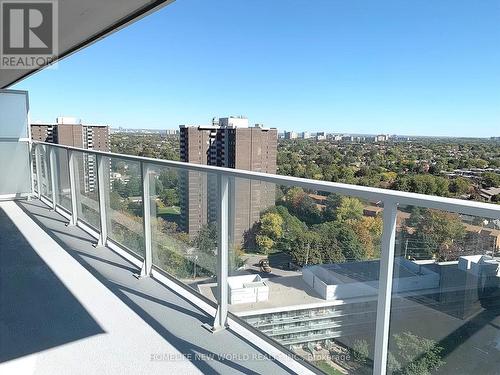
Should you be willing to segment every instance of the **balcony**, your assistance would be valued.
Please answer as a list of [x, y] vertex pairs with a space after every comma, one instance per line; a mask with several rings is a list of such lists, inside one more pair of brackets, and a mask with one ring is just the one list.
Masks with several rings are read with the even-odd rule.
[[[219, 374], [311, 374], [315, 373], [384, 374], [419, 373], [450, 374], [497, 374], [500, 354], [499, 258], [500, 232], [484, 223], [500, 218], [500, 206], [349, 185], [100, 152], [31, 141], [28, 129], [28, 102], [0, 102], [0, 282], [0, 374], [126, 374], [130, 373]], [[170, 0], [85, 1], [59, 2], [59, 51], [53, 51], [55, 60], [62, 59], [174, 1]], [[282, 234], [270, 234], [266, 240], [272, 271], [259, 270], [260, 253], [255, 252], [260, 218], [268, 212], [281, 219]], [[332, 218], [302, 226], [295, 218], [328, 209], [324, 204], [312, 204], [304, 197], [321, 200], [332, 197]], [[0, 88], [7, 88], [41, 68], [1, 70]], [[369, 209], [370, 215], [340, 216], [336, 204], [344, 197]], [[23, 93], [0, 90], [8, 97]], [[317, 140], [327, 139], [325, 133], [317, 133]], [[47, 127], [48, 140], [54, 131]]]
[[0, 372], [4, 374], [90, 374], [116, 373], [125, 374], [148, 373], [208, 374], [225, 373], [291, 373], [270, 360], [255, 360], [242, 363], [234, 359], [242, 356], [263, 357], [264, 353], [232, 331], [222, 332], [216, 336], [202, 328], [202, 323], [211, 323], [211, 316], [153, 278], [138, 280], [132, 275], [140, 269], [107, 247], [94, 248], [94, 237], [77, 227], [67, 227], [65, 217], [51, 210], [39, 200], [0, 203], [1, 249], [1, 304], [0, 313], [1, 329]]
[[[332, 373], [396, 373], [429, 356], [429, 347], [440, 355], [434, 373], [495, 373], [500, 350], [499, 264], [497, 243], [479, 247], [476, 237], [464, 238], [461, 242], [436, 244], [436, 249], [453, 258], [442, 262], [404, 237], [426, 226], [401, 222], [416, 206], [426, 210], [430, 216], [420, 215], [421, 220], [462, 220], [471, 216], [495, 219], [500, 217], [500, 206], [481, 203], [192, 164], [95, 151], [33, 141], [32, 162], [34, 193], [29, 200], [1, 203], [2, 247], [2, 307], [2, 322], [9, 327], [2, 336], [2, 365], [11, 372], [33, 365], [42, 372], [103, 372], [108, 367], [125, 372], [228, 373], [319, 373], [317, 366]], [[242, 211], [240, 189], [250, 186], [265, 186], [265, 191], [288, 191], [295, 186], [319, 195], [338, 194], [383, 207], [381, 232], [373, 233], [380, 250], [357, 259], [334, 260], [335, 247], [324, 249], [331, 258], [310, 266], [307, 259], [298, 267], [290, 269], [284, 264], [273, 264], [271, 273], [260, 272], [254, 265], [256, 257], [249, 249], [243, 258], [239, 252], [242, 244], [234, 242], [238, 210]], [[160, 197], [166, 187], [182, 192], [180, 212], [164, 206]], [[402, 338], [419, 343], [420, 347], [406, 357], [400, 354]], [[280, 194], [271, 202], [262, 194], [269, 212], [285, 204]], [[352, 359], [361, 342], [368, 347], [364, 360]], [[124, 188], [123, 177], [136, 190], [125, 199], [120, 189]], [[344, 253], [344, 233], [332, 231]], [[349, 354], [350, 360], [334, 360], [334, 353]], [[202, 210], [208, 198], [216, 213]], [[96, 175], [96, 186], [88, 184], [88, 174]], [[289, 249], [307, 256], [307, 247]], [[397, 368], [388, 358], [398, 355]]]

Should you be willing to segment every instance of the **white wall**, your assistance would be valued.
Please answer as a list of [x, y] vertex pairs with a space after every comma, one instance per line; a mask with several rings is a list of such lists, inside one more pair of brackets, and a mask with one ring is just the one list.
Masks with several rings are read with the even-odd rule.
[[0, 138], [11, 138], [15, 139], [24, 138], [28, 138], [28, 118], [27, 93], [23, 92], [6, 90], [0, 90]]
[[0, 90], [0, 199], [11, 199], [17, 197], [21, 197], [31, 193], [31, 181], [29, 139], [30, 135], [28, 124], [28, 92], [11, 90]]

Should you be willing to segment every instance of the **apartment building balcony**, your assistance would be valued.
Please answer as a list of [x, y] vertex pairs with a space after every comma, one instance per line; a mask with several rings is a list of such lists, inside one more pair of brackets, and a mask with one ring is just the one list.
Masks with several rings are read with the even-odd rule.
[[[0, 199], [0, 373], [10, 374], [199, 374], [315, 374], [322, 373], [383, 374], [406, 370], [428, 356], [432, 347], [441, 359], [432, 374], [498, 374], [500, 351], [500, 274], [497, 245], [479, 247], [465, 238], [440, 238], [425, 242], [425, 220], [451, 220], [458, 229], [465, 216], [485, 220], [500, 219], [500, 206], [489, 204], [225, 168], [132, 156], [31, 141], [28, 129], [28, 105], [18, 122], [16, 112], [0, 125]], [[242, 244], [234, 241], [242, 225], [234, 217], [241, 187], [268, 184], [268, 192], [285, 194], [295, 187], [305, 194], [334, 195], [359, 199], [365, 206], [377, 202], [380, 213], [373, 219], [348, 223], [340, 230], [333, 226], [320, 233], [330, 240], [327, 246], [313, 248], [307, 239], [294, 238], [282, 252], [294, 255], [294, 267], [271, 263], [272, 272], [261, 272], [252, 259], [260, 257], [249, 245], [241, 255]], [[134, 0], [117, 2], [91, 0], [83, 2], [60, 2], [60, 51], [57, 58], [63, 58], [171, 2]], [[295, 311], [312, 311], [303, 320], [325, 319], [324, 311], [333, 306], [344, 306], [352, 316], [370, 315], [373, 319], [304, 328], [287, 328], [288, 337], [276, 340], [268, 334], [277, 330], [282, 322], [293, 324], [302, 320], [284, 316]], [[0, 87], [6, 88], [38, 70], [2, 70]], [[352, 359], [361, 342], [367, 349], [363, 361], [336, 362], [332, 353], [349, 353]], [[230, 290], [228, 279], [260, 274], [261, 282], [248, 282], [236, 292]], [[266, 201], [266, 210], [293, 211], [281, 194], [270, 202]], [[402, 212], [408, 216], [416, 207], [428, 213], [415, 216], [416, 224], [397, 225]], [[401, 337], [416, 341], [411, 352], [401, 355]], [[167, 189], [175, 190], [184, 204], [170, 204]], [[1, 115], [20, 109], [1, 103]], [[128, 176], [114, 185], [109, 177], [115, 173]], [[268, 198], [267, 194], [253, 194], [251, 203]], [[271, 325], [253, 324], [255, 316]], [[1, 90], [0, 94], [19, 95], [24, 93]], [[230, 303], [233, 292], [240, 298], [238, 303]], [[308, 268], [314, 255], [315, 274]], [[398, 369], [389, 361], [392, 357], [398, 359]], [[438, 254], [449, 256], [451, 260], [441, 261]], [[210, 195], [210, 212], [204, 205]], [[407, 236], [411, 232], [413, 242], [408, 246]], [[258, 216], [250, 223], [258, 226]]]
[[[337, 335], [341, 335], [341, 330], [345, 330], [353, 327], [362, 329], [365, 324], [368, 327], [373, 326], [374, 320], [369, 318], [367, 319], [363, 319], [359, 321], [354, 322], [342, 321], [334, 321], [317, 324], [299, 325], [274, 329], [275, 330], [261, 330], [265, 333], [271, 337], [286, 335], [296, 333], [308, 332], [313, 331], [321, 331], [331, 329], [335, 330], [335, 329], [339, 328], [339, 332], [332, 331]], [[333, 338], [337, 336], [332, 336]]]

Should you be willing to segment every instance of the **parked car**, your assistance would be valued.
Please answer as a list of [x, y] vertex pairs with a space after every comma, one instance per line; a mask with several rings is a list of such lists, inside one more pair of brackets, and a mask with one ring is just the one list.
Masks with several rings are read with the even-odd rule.
[[261, 273], [262, 272], [270, 273], [272, 271], [270, 266], [269, 263], [268, 259], [261, 259], [259, 263]]

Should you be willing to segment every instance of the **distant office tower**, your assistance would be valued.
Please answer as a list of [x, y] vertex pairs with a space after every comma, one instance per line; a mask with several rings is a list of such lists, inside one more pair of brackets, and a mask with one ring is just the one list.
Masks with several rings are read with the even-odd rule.
[[297, 133], [293, 131], [285, 131], [284, 136], [285, 139], [297, 139], [298, 137]]
[[388, 141], [390, 137], [389, 136], [389, 135], [382, 134], [380, 135], [375, 136], [375, 141], [378, 142], [384, 142]]
[[[248, 127], [248, 119], [241, 117], [229, 117], [218, 119], [214, 118], [210, 126], [180, 126], [180, 156], [182, 161], [198, 164], [210, 165], [269, 173], [276, 173], [277, 139], [277, 130], [264, 128], [261, 124], [253, 127]], [[181, 227], [193, 238], [204, 224], [216, 221], [217, 209], [217, 182], [215, 176], [199, 172], [187, 172], [182, 179], [181, 210]], [[240, 179], [236, 179], [231, 192], [230, 233], [234, 245], [243, 243], [245, 233], [260, 219], [260, 213], [267, 208], [274, 205], [275, 199], [275, 185], [269, 183]]]
[[301, 133], [300, 136], [301, 139], [307, 139], [311, 138], [311, 136], [309, 132], [304, 131], [304, 132]]
[[316, 140], [319, 141], [326, 140], [326, 133], [324, 132], [317, 132], [315, 138], [316, 136]]
[[333, 134], [332, 140], [336, 142], [338, 142], [342, 140], [342, 135], [336, 134], [334, 136]]
[[173, 135], [177, 135], [179, 134], [179, 130], [177, 129], [169, 129], [165, 130], [165, 135], [169, 135], [169, 136]]
[[[109, 136], [109, 127], [105, 125], [86, 124], [82, 124], [81, 120], [70, 117], [58, 117], [55, 124], [31, 124], [31, 133], [32, 139], [45, 142], [54, 143], [92, 150], [106, 151], [110, 151]], [[84, 169], [80, 174], [80, 178], [83, 178], [85, 192], [91, 192], [95, 190], [96, 180], [96, 160], [92, 155], [85, 154], [83, 161], [84, 165]]]

